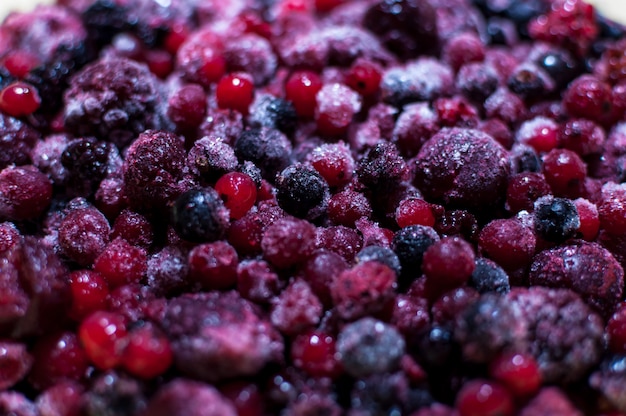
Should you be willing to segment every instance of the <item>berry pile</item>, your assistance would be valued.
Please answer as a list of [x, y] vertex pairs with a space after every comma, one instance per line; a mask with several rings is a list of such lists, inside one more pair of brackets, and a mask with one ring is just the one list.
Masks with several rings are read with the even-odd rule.
[[597, 15], [583, 0], [240, 0], [234, 1], [58, 0], [58, 4], [8, 16], [0, 25], [0, 414], [22, 416], [249, 416], [290, 415], [531, 416], [626, 415], [626, 47], [626, 29]]

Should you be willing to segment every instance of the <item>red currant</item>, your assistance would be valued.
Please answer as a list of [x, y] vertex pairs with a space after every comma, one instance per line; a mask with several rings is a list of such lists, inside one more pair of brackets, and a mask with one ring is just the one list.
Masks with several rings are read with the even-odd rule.
[[513, 415], [513, 405], [511, 395], [504, 387], [497, 383], [485, 380], [473, 380], [466, 383], [461, 389], [456, 400], [456, 405], [460, 416], [509, 416]]
[[140, 378], [149, 379], [156, 377], [164, 373], [171, 366], [173, 359], [173, 353], [168, 339], [151, 323], [146, 324], [131, 331], [128, 335], [128, 342], [122, 356], [122, 363], [125, 369], [130, 373]]
[[32, 85], [22, 82], [14, 82], [0, 91], [0, 110], [11, 116], [16, 117], [28, 116], [35, 112], [39, 107], [42, 102], [37, 90]]
[[88, 357], [93, 364], [100, 369], [105, 370], [114, 368], [120, 364], [122, 359], [122, 354], [127, 342], [127, 331], [125, 318], [121, 315], [114, 313], [102, 311], [97, 311], [85, 319], [80, 325], [78, 331], [78, 335]]
[[611, 351], [616, 354], [626, 354], [626, 304], [622, 303], [617, 309], [607, 323], [606, 332], [608, 336], [608, 346]]
[[527, 354], [510, 352], [502, 354], [492, 361], [490, 367], [490, 373], [491, 377], [505, 385], [516, 397], [527, 397], [535, 393], [541, 385], [542, 381], [541, 374], [537, 363], [533, 357]]
[[323, 85], [319, 75], [310, 71], [296, 71], [288, 79], [285, 85], [285, 91], [286, 99], [292, 102], [298, 115], [302, 117], [312, 118], [315, 112], [316, 100], [316, 95]]
[[33, 354], [35, 360], [30, 375], [30, 380], [38, 389], [45, 389], [63, 381], [80, 381], [86, 374], [89, 364], [89, 360], [76, 335], [72, 332], [62, 332], [45, 337], [38, 341], [33, 350]]
[[70, 312], [70, 316], [75, 320], [79, 321], [97, 310], [102, 310], [106, 308], [109, 291], [106, 281], [99, 273], [87, 270], [80, 270], [71, 273], [69, 277], [72, 300]]
[[40, 62], [36, 55], [26, 51], [16, 50], [17, 51], [12, 51], [7, 54], [4, 59], [4, 65], [11, 75], [17, 78], [23, 78], [33, 69], [38, 66]]
[[249, 107], [253, 100], [254, 96], [254, 86], [252, 78], [247, 73], [233, 73], [222, 78], [217, 85], [216, 92], [217, 103], [220, 108], [236, 110], [244, 115], [248, 114]]
[[299, 335], [293, 341], [291, 353], [294, 365], [314, 377], [335, 377], [341, 373], [340, 365], [335, 347], [335, 339], [328, 334], [320, 331], [314, 331]]
[[351, 88], [363, 96], [370, 96], [378, 92], [382, 77], [381, 72], [381, 68], [377, 65], [370, 61], [361, 60], [355, 62], [349, 70], [346, 76], [346, 84]]
[[432, 227], [435, 223], [435, 218], [430, 204], [422, 199], [414, 198], [409, 198], [400, 202], [395, 214], [397, 225], [402, 228], [412, 225], [422, 225]]
[[223, 200], [225, 205], [230, 211], [230, 217], [233, 219], [238, 219], [244, 216], [255, 204], [257, 197], [257, 188], [255, 183], [249, 175], [239, 172], [229, 172], [219, 178], [215, 185], [215, 189]]

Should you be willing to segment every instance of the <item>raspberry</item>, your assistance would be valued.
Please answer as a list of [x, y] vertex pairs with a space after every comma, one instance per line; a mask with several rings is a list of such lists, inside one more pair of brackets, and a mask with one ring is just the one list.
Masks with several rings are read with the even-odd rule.
[[267, 364], [282, 359], [283, 343], [279, 334], [268, 321], [262, 319], [254, 306], [234, 292], [210, 292], [197, 294], [187, 294], [170, 300], [166, 308], [162, 326], [170, 341], [174, 352], [175, 365], [181, 372], [202, 380], [216, 381], [234, 377], [254, 374]]
[[541, 252], [534, 259], [529, 272], [529, 282], [534, 285], [569, 288], [578, 293], [589, 304], [606, 316], [611, 314], [622, 296], [624, 275], [623, 269], [608, 251], [596, 243], [579, 242], [574, 244], [559, 247]]
[[429, 198], [455, 206], [465, 207], [469, 209], [483, 209], [491, 207], [504, 200], [509, 169], [509, 154], [489, 136], [477, 130], [452, 128], [441, 130], [424, 145], [415, 159], [415, 185]]
[[317, 236], [316, 240], [318, 249], [319, 248], [327, 250], [337, 253], [346, 259], [346, 261], [351, 262], [354, 258], [356, 254], [361, 248], [363, 244], [363, 238], [356, 230], [340, 225], [341, 226], [319, 227], [317, 230]]
[[[148, 129], [159, 129], [163, 124], [158, 105], [160, 98], [160, 87], [157, 80], [144, 65], [125, 59], [111, 59], [95, 62], [85, 67], [72, 78], [70, 86], [64, 94], [65, 107], [64, 111], [65, 125], [68, 130], [79, 136], [94, 136], [111, 141], [122, 148], [138, 135]], [[142, 80], [136, 83], [132, 80]]]
[[60, 223], [58, 236], [60, 252], [64, 255], [81, 266], [90, 267], [96, 259], [104, 250], [109, 241], [110, 227], [108, 222], [102, 213], [95, 208], [90, 206], [85, 206], [70, 210]]
[[237, 271], [237, 289], [243, 298], [259, 304], [267, 304], [279, 291], [283, 284], [279, 280], [279, 276], [266, 261], [260, 260], [246, 260], [238, 264]]

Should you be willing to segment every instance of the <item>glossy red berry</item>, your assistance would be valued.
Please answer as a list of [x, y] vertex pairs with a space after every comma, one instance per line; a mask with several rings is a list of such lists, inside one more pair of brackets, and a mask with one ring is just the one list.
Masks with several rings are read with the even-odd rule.
[[38, 66], [40, 62], [36, 55], [23, 50], [16, 50], [8, 53], [4, 58], [4, 65], [11, 75], [17, 78], [23, 78], [34, 68]]
[[473, 380], [468, 382], [463, 386], [458, 394], [456, 401], [456, 407], [460, 416], [509, 416], [513, 415], [513, 405], [510, 393], [501, 385], [495, 382], [484, 380]]
[[251, 76], [245, 73], [233, 73], [223, 77], [218, 83], [216, 89], [216, 95], [217, 103], [220, 108], [236, 110], [244, 115], [248, 114], [250, 104], [252, 103], [254, 96], [254, 84]]
[[583, 198], [579, 198], [574, 201], [574, 203], [579, 216], [580, 222], [579, 232], [584, 240], [591, 241], [595, 240], [600, 228], [600, 221], [597, 206], [593, 203]]
[[176, 24], [173, 24], [169, 32], [165, 37], [163, 44], [166, 50], [172, 54], [176, 54], [181, 45], [185, 42], [191, 33], [190, 29], [187, 25], [180, 23]]
[[128, 335], [128, 342], [122, 356], [122, 364], [128, 372], [140, 378], [149, 379], [156, 377], [162, 374], [171, 366], [173, 359], [173, 353], [168, 339], [153, 324], [148, 323], [131, 331]]
[[570, 196], [577, 193], [585, 178], [587, 173], [586, 165], [580, 157], [572, 151], [564, 149], [554, 149], [544, 156], [543, 173], [545, 178], [556, 196]]
[[422, 270], [426, 276], [428, 286], [443, 288], [452, 288], [460, 286], [468, 280], [472, 273], [475, 267], [475, 256], [471, 245], [460, 237], [446, 237], [432, 244], [424, 253], [422, 265]]
[[430, 204], [422, 199], [414, 198], [409, 198], [400, 202], [396, 210], [395, 215], [396, 221], [399, 227], [403, 228], [412, 225], [421, 225], [433, 227], [435, 223], [435, 217], [432, 210], [431, 204]]
[[40, 339], [35, 345], [33, 351], [34, 363], [29, 377], [34, 386], [40, 389], [44, 389], [64, 381], [74, 381], [79, 382], [85, 377], [89, 364], [88, 358], [76, 335], [72, 332], [67, 331], [50, 335]]
[[336, 7], [342, 4], [345, 0], [314, 0], [315, 8], [318, 12], [324, 13], [330, 11]]
[[231, 401], [236, 410], [237, 416], [262, 416], [267, 415], [264, 404], [264, 398], [258, 385], [251, 382], [235, 381], [220, 387], [220, 390], [223, 395]]
[[493, 360], [490, 365], [489, 372], [491, 377], [506, 386], [511, 393], [517, 397], [527, 397], [535, 393], [541, 385], [542, 379], [539, 367], [534, 357], [524, 353], [504, 352]]
[[71, 308], [69, 313], [72, 318], [79, 321], [96, 311], [106, 309], [109, 292], [108, 286], [106, 280], [97, 272], [86, 270], [80, 270], [71, 273], [69, 277], [71, 294], [72, 294]]
[[37, 90], [32, 85], [22, 82], [15, 82], [8, 85], [0, 91], [0, 111], [14, 117], [28, 116], [35, 112], [41, 104], [41, 99]]
[[319, 75], [310, 71], [296, 71], [288, 79], [285, 85], [285, 91], [286, 99], [292, 102], [296, 111], [299, 116], [309, 118], [313, 117], [316, 104], [316, 95], [323, 85]]
[[611, 317], [607, 323], [606, 332], [608, 336], [608, 346], [611, 351], [616, 354], [626, 354], [626, 304], [622, 303]]
[[231, 219], [238, 219], [244, 216], [255, 204], [257, 197], [257, 188], [255, 183], [249, 175], [239, 172], [229, 172], [219, 178], [215, 185], [215, 189], [223, 201], [225, 206], [230, 210], [230, 215]]
[[120, 364], [122, 359], [122, 355], [127, 343], [127, 331], [125, 318], [120, 314], [102, 311], [97, 311], [92, 314], [81, 323], [78, 330], [78, 336], [85, 350], [87, 356], [94, 365], [102, 370], [112, 369]]
[[370, 96], [378, 92], [382, 77], [381, 73], [382, 71], [380, 67], [371, 61], [361, 60], [355, 62], [348, 71], [345, 82], [351, 88], [363, 96]]
[[336, 340], [328, 334], [321, 331], [312, 331], [301, 334], [295, 338], [292, 345], [291, 354], [294, 365], [313, 377], [333, 377], [338, 376], [341, 372], [341, 368], [335, 346]]

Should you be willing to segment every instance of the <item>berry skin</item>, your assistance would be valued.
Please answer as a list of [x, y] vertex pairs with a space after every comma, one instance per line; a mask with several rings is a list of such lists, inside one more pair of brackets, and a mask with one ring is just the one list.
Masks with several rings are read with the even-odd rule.
[[435, 223], [435, 218], [430, 204], [422, 199], [413, 198], [409, 198], [400, 202], [396, 210], [395, 215], [396, 223], [403, 228], [412, 225], [422, 225], [430, 227], [433, 227]]
[[547, 241], [561, 243], [570, 238], [574, 237], [579, 230], [581, 224], [579, 215], [575, 205], [570, 199], [545, 197], [538, 200], [535, 204], [535, 230], [538, 236]]
[[292, 149], [291, 143], [286, 136], [278, 130], [265, 127], [249, 129], [245, 131], [235, 140], [234, 147], [235, 153], [240, 161], [249, 161], [254, 163], [261, 171], [263, 178], [273, 183], [277, 174], [288, 166]]
[[602, 229], [611, 234], [618, 235], [623, 235], [626, 231], [626, 203], [626, 187], [622, 184], [607, 183], [602, 187], [601, 199], [598, 205], [598, 212]]
[[122, 361], [122, 354], [127, 342], [127, 337], [126, 322], [123, 316], [115, 313], [101, 311], [97, 311], [82, 321], [78, 330], [78, 337], [85, 350], [87, 356], [92, 363], [101, 370], [106, 370], [111, 369], [119, 365]]
[[511, 393], [518, 397], [524, 398], [533, 395], [541, 386], [542, 380], [538, 365], [533, 357], [528, 354], [505, 352], [498, 356], [490, 363], [489, 370], [490, 376], [508, 388]]
[[52, 386], [60, 382], [66, 381], [81, 382], [86, 375], [89, 365], [89, 360], [75, 333], [67, 331], [49, 335], [39, 340], [36, 344], [33, 350], [34, 364], [29, 377], [31, 382], [39, 389], [44, 389]]
[[294, 340], [291, 347], [291, 356], [294, 366], [301, 369], [311, 376], [316, 377], [337, 377], [341, 372], [341, 367], [338, 360], [338, 355], [336, 351], [336, 341], [332, 336], [321, 331], [310, 331], [297, 336]]
[[13, 117], [21, 117], [33, 114], [41, 105], [41, 99], [37, 91], [33, 86], [23, 82], [15, 82], [3, 88], [0, 92], [0, 110]]
[[0, 171], [0, 217], [7, 220], [17, 221], [34, 219], [38, 217], [49, 207], [52, 196], [52, 185], [48, 177], [32, 166], [9, 166]]
[[606, 328], [606, 333], [608, 337], [608, 346], [611, 351], [616, 354], [626, 354], [626, 304], [620, 304], [615, 312], [608, 321]]
[[270, 314], [270, 319], [275, 328], [288, 335], [293, 336], [315, 327], [319, 322], [323, 311], [323, 307], [320, 301], [312, 291], [308, 283], [301, 279], [294, 279], [281, 293], [273, 302]]
[[279, 268], [287, 268], [304, 262], [313, 253], [316, 243], [316, 231], [315, 226], [306, 221], [293, 218], [286, 218], [277, 220], [266, 228], [262, 235], [261, 246], [264, 257], [271, 263]]
[[326, 208], [329, 190], [328, 185], [319, 173], [315, 170], [300, 164], [296, 164], [288, 167], [279, 174], [276, 180], [277, 198], [278, 204], [286, 213], [301, 218], [313, 219], [320, 216]]
[[440, 239], [438, 235], [431, 227], [417, 225], [414, 225], [404, 228], [395, 233], [393, 239], [391, 247], [398, 257], [403, 271], [400, 282], [403, 287], [407, 279], [411, 280], [415, 278], [415, 272], [421, 268], [424, 254], [430, 246]]
[[572, 116], [589, 119], [596, 122], [601, 122], [603, 118], [609, 114], [612, 107], [611, 100], [611, 89], [609, 85], [601, 81], [592, 75], [582, 75], [573, 81], [563, 95], [563, 104], [568, 113]]
[[475, 256], [471, 245], [461, 238], [457, 237], [445, 237], [431, 245], [424, 253], [422, 264], [422, 270], [427, 279], [426, 285], [430, 287], [445, 287], [449, 288], [461, 286], [469, 279], [475, 267]]
[[216, 96], [218, 107], [225, 109], [230, 109], [238, 111], [244, 115], [248, 114], [250, 104], [254, 101], [254, 84], [252, 79], [247, 73], [233, 73], [222, 78], [218, 83], [216, 89]]
[[3, 390], [9, 389], [25, 377], [30, 370], [33, 363], [33, 358], [28, 352], [25, 344], [9, 341], [2, 341], [0, 344], [1, 352], [0, 356], [1, 372], [0, 387]]
[[215, 242], [198, 245], [191, 250], [188, 257], [189, 269], [189, 277], [202, 288], [207, 290], [216, 289], [225, 289], [235, 285], [237, 277], [238, 258], [237, 253], [233, 247], [224, 241], [217, 241]]
[[217, 240], [223, 236], [229, 224], [229, 214], [218, 195], [214, 190], [210, 188], [204, 189], [195, 189], [187, 191], [177, 198], [171, 208], [172, 224], [177, 233], [184, 239], [193, 242], [208, 242]]
[[69, 277], [72, 299], [71, 308], [69, 314], [75, 321], [80, 321], [96, 311], [106, 309], [109, 292], [106, 280], [102, 276], [96, 272], [87, 270], [79, 270], [71, 273]]
[[333, 137], [343, 135], [347, 130], [353, 119], [354, 115], [361, 110], [361, 99], [359, 95], [347, 86], [339, 83], [333, 83], [331, 84], [326, 84], [317, 92], [316, 96], [315, 119], [319, 133], [325, 136]]
[[297, 125], [297, 114], [293, 105], [290, 101], [267, 94], [259, 94], [256, 98], [252, 105], [248, 119], [248, 123], [253, 127], [267, 127], [276, 129], [287, 135], [292, 135]]
[[585, 178], [587, 173], [586, 165], [580, 157], [575, 153], [569, 150], [563, 149], [554, 149], [544, 156], [543, 173], [545, 178], [555, 195], [560, 196], [566, 196], [578, 193], [578, 190]]
[[579, 216], [580, 222], [579, 232], [584, 240], [589, 241], [594, 241], [598, 234], [600, 227], [600, 221], [597, 206], [584, 198], [579, 198], [574, 201], [574, 203]]
[[348, 184], [353, 176], [355, 165], [350, 149], [343, 141], [338, 143], [326, 143], [315, 148], [307, 157], [307, 162], [325, 179], [329, 186], [334, 187], [339, 187]]
[[511, 395], [503, 386], [498, 383], [490, 381], [477, 379], [465, 383], [458, 394], [456, 401], [456, 407], [459, 412], [459, 416], [511, 416], [514, 414], [513, 401]]
[[121, 363], [128, 372], [142, 379], [152, 379], [162, 374], [171, 366], [173, 359], [173, 355], [171, 347], [168, 340], [160, 330], [150, 323], [145, 324], [128, 332], [127, 344], [124, 350]]
[[316, 102], [316, 96], [323, 84], [320, 78], [316, 73], [309, 71], [295, 71], [288, 79], [285, 85], [285, 91], [286, 99], [291, 101], [298, 115], [305, 118], [312, 118], [315, 112]]
[[63, 219], [59, 225], [59, 232], [58, 237], [61, 253], [78, 264], [85, 267], [91, 266], [95, 260], [105, 248], [109, 241], [110, 229], [109, 223], [104, 215], [94, 207], [88, 206], [82, 206], [71, 210]]
[[510, 178], [507, 190], [506, 207], [509, 212], [516, 213], [523, 210], [530, 211], [534, 210], [534, 204], [536, 200], [551, 193], [550, 187], [542, 174], [529, 172], [522, 172]]
[[109, 243], [100, 255], [94, 260], [93, 270], [98, 273], [107, 282], [109, 287], [113, 288], [131, 283], [136, 283], [145, 275], [147, 268], [147, 255], [145, 250], [141, 248], [133, 246], [124, 239], [118, 238]]
[[230, 172], [219, 178], [215, 185], [215, 190], [223, 201], [225, 206], [230, 210], [230, 218], [235, 220], [244, 216], [255, 204], [257, 197], [257, 189], [256, 185], [250, 176], [244, 173], [238, 172]]
[[177, 90], [169, 99], [168, 104], [167, 114], [177, 127], [184, 131], [188, 131], [198, 127], [203, 122], [207, 107], [207, 97], [202, 87], [196, 84], [188, 84]]
[[373, 62], [364, 60], [357, 60], [348, 71], [345, 82], [351, 88], [359, 93], [363, 97], [371, 96], [378, 92], [380, 84], [382, 78], [381, 73], [381, 68]]

